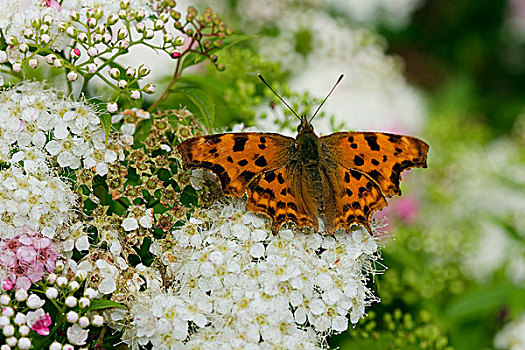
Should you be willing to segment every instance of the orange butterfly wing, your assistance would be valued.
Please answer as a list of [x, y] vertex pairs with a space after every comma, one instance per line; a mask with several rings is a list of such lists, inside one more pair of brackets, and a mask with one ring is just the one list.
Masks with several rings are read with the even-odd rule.
[[245, 192], [246, 186], [261, 173], [284, 166], [288, 159], [289, 150], [296, 141], [292, 138], [273, 133], [249, 133], [225, 133], [191, 138], [181, 143], [177, 148], [182, 157], [185, 169], [200, 168], [209, 170], [216, 174], [220, 181], [225, 194], [234, 197], [241, 197]]
[[297, 192], [296, 186], [294, 186], [293, 176], [285, 166], [281, 168], [269, 171], [255, 179], [248, 187], [247, 191], [248, 197], [248, 202], [245, 209], [255, 212], [259, 212], [268, 216], [272, 221], [272, 231], [275, 235], [283, 223], [289, 221], [295, 222], [298, 227], [310, 226], [318, 229], [317, 213], [311, 213], [311, 208], [306, 208], [301, 197], [302, 194]]
[[402, 172], [413, 167], [427, 168], [426, 160], [429, 147], [425, 142], [414, 137], [394, 134], [373, 132], [340, 132], [320, 138], [325, 156], [338, 163], [345, 168], [354, 170], [364, 174], [375, 182], [385, 196], [390, 197], [396, 194], [401, 196], [400, 184]]

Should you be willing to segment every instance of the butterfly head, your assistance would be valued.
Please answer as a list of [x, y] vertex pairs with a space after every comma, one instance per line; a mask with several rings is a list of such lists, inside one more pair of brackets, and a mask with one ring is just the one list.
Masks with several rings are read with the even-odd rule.
[[305, 133], [313, 133], [314, 131], [312, 124], [310, 122], [306, 116], [307, 115], [303, 115], [299, 118], [301, 122], [297, 128], [297, 132], [300, 133], [304, 134]]

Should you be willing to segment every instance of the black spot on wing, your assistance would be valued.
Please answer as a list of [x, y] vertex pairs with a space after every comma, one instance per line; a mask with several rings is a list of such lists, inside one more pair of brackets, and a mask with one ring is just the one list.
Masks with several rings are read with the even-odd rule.
[[248, 163], [249, 162], [245, 159], [244, 159], [240, 161], [239, 160], [238, 165], [243, 166], [247, 165]]
[[373, 135], [368, 135], [364, 137], [369, 147], [372, 151], [379, 151], [380, 149], [379, 145], [377, 143], [377, 136]]
[[228, 162], [233, 163], [234, 161], [232, 157], [230, 156], [228, 156], [227, 159]]
[[273, 182], [275, 180], [276, 176], [274, 171], [271, 171], [267, 173], [264, 175], [265, 182], [266, 181], [269, 183]]
[[360, 166], [364, 165], [364, 159], [361, 157], [357, 155], [354, 158], [354, 163], [356, 166]]
[[258, 157], [255, 161], [254, 164], [259, 167], [265, 167], [267, 164], [267, 162], [264, 156], [262, 156]]
[[350, 170], [350, 173], [352, 177], [359, 181], [361, 179], [362, 175], [362, 174], [356, 171], [352, 170]]
[[371, 162], [374, 166], [376, 166], [380, 164], [379, 161], [375, 160], [377, 159], [372, 159]]
[[347, 183], [351, 182], [350, 181], [350, 176], [349, 172], [345, 172], [344, 181]]
[[277, 177], [279, 183], [282, 184], [286, 181], [285, 180], [282, 175], [282, 173], [279, 173]]
[[246, 170], [241, 173], [240, 172], [239, 178], [242, 178], [244, 181], [246, 183], [250, 182], [256, 174], [256, 173], [249, 171]]
[[240, 152], [245, 150], [245, 145], [248, 140], [248, 137], [246, 136], [235, 136], [233, 150], [235, 152]]

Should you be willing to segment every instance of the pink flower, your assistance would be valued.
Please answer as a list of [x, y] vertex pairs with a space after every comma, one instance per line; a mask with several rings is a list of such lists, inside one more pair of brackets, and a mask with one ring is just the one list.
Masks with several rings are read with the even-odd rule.
[[44, 6], [48, 7], [52, 7], [56, 8], [59, 12], [61, 11], [61, 7], [60, 3], [55, 0], [43, 0], [43, 2]]
[[44, 336], [46, 336], [50, 334], [49, 327], [52, 323], [50, 315], [44, 312], [44, 310], [40, 308], [33, 312], [28, 312], [26, 316], [26, 321], [28, 325], [34, 331], [38, 334]]
[[14, 285], [15, 289], [22, 289], [26, 290], [30, 288], [31, 284], [40, 280], [46, 272], [50, 273], [54, 271], [57, 255], [53, 243], [49, 238], [43, 237], [39, 232], [27, 230], [25, 234], [18, 235], [10, 239], [0, 239], [0, 265], [6, 269], [8, 273], [8, 279]]
[[8, 291], [12, 290], [14, 286], [13, 282], [9, 279], [8, 278], [3, 281], [2, 282], [2, 288], [7, 291]]

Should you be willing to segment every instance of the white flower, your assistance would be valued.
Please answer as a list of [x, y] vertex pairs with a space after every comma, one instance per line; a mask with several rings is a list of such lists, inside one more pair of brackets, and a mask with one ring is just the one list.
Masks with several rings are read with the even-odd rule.
[[121, 226], [124, 228], [125, 231], [132, 231], [138, 229], [139, 226], [138, 225], [137, 219], [130, 217], [123, 219]]
[[522, 315], [512, 322], [506, 325], [501, 331], [497, 333], [494, 339], [494, 345], [497, 349], [516, 350], [520, 350], [525, 349], [525, 313], [522, 313]]
[[71, 344], [76, 345], [84, 345], [86, 342], [89, 332], [88, 330], [84, 329], [77, 323], [75, 323], [68, 328], [66, 334], [67, 332], [67, 338]]
[[39, 308], [44, 305], [45, 301], [41, 299], [35, 294], [31, 294], [27, 300], [26, 302], [28, 307], [31, 309], [35, 309]]

